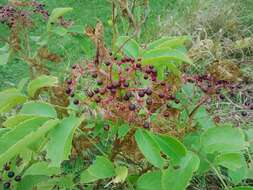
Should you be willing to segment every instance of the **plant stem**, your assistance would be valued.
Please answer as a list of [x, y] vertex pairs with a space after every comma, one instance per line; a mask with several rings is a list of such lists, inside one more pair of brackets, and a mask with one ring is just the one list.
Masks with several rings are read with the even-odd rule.
[[215, 172], [218, 178], [219, 178], [225, 189], [225, 190], [229, 190], [229, 189], [222, 177], [220, 173], [216, 168], [212, 166], [213, 171]]

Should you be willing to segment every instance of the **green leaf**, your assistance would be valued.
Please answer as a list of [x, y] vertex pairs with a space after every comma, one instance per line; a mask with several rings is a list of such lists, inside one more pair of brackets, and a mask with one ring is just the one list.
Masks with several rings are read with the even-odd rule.
[[203, 129], [207, 129], [210, 128], [215, 127], [215, 125], [212, 119], [212, 118], [208, 112], [207, 112], [205, 107], [203, 106], [201, 106], [197, 111], [195, 115], [194, 116], [194, 120], [199, 124], [197, 125]]
[[57, 77], [50, 76], [44, 75], [43, 75], [31, 81], [28, 85], [28, 95], [32, 97], [34, 97], [34, 96], [39, 89], [46, 87], [52, 87], [57, 86], [58, 82], [58, 81]]
[[238, 128], [234, 128], [230, 126], [220, 126], [218, 127], [211, 128], [204, 132], [201, 136], [201, 143], [202, 147], [206, 153], [214, 153], [216, 152], [221, 153], [238, 152], [244, 149], [248, 146], [248, 144], [245, 140], [245, 138], [244, 134], [242, 130]]
[[94, 163], [86, 170], [81, 174], [81, 181], [84, 183], [88, 183], [100, 179], [110, 178], [116, 175], [113, 163], [105, 157], [103, 156], [97, 156], [97, 157]]
[[178, 64], [178, 61], [187, 63], [192, 64], [192, 62], [187, 56], [187, 55], [177, 50], [169, 48], [156, 48], [158, 49], [154, 49], [146, 51], [143, 54], [143, 63], [146, 64], [159, 65], [165, 64], [168, 65], [174, 63], [171, 61], [176, 61]]
[[123, 51], [127, 56], [137, 58], [139, 55], [139, 50], [140, 48], [137, 42], [129, 37], [127, 36], [121, 36], [117, 39], [116, 43], [116, 47], [118, 48], [122, 48]]
[[147, 45], [148, 49], [152, 49], [157, 48], [166, 47], [175, 48], [183, 46], [185, 42], [190, 40], [192, 39], [188, 36], [179, 36], [175, 37], [163, 37], [158, 40], [155, 41]]
[[10, 130], [11, 129], [5, 128], [0, 128], [0, 136], [1, 136]]
[[162, 135], [153, 135], [157, 143], [158, 143], [161, 150], [162, 151], [171, 158], [174, 163], [178, 163], [185, 155], [186, 157], [187, 150], [186, 148], [180, 141], [173, 137]]
[[17, 186], [17, 190], [33, 190], [35, 186], [41, 182], [44, 182], [48, 181], [49, 177], [45, 176], [25, 176]]
[[113, 180], [113, 183], [122, 183], [126, 180], [128, 173], [128, 168], [124, 166], [117, 166], [115, 170], [116, 176]]
[[236, 187], [231, 190], [253, 190], [253, 187], [247, 186], [242, 186], [240, 187]]
[[0, 145], [1, 143], [0, 152], [0, 165], [2, 165], [10, 160], [13, 156], [17, 155], [21, 152], [28, 146], [41, 138], [48, 132], [54, 128], [58, 124], [58, 120], [50, 120], [46, 122], [45, 121], [44, 119], [38, 118], [34, 118], [23, 122], [15, 128], [4, 134], [4, 135], [0, 137]]
[[11, 52], [9, 48], [9, 46], [6, 42], [5, 46], [1, 47], [0, 50], [0, 66], [3, 65], [7, 64], [9, 60], [10, 56], [10, 52]]
[[73, 8], [69, 7], [65, 7], [67, 8], [57, 8], [53, 9], [53, 10], [48, 20], [48, 24], [47, 28], [49, 32], [50, 31], [52, 27], [53, 24], [56, 23], [57, 19], [58, 21], [58, 18], [73, 10]]
[[20, 114], [33, 115], [52, 118], [56, 118], [57, 117], [57, 113], [53, 106], [49, 104], [44, 102], [39, 102], [32, 101], [25, 103], [22, 108], [20, 112]]
[[222, 154], [217, 156], [216, 157], [214, 161], [215, 165], [220, 166], [226, 167], [227, 168], [231, 170], [236, 170], [242, 167], [242, 166], [245, 161], [243, 156], [239, 153], [224, 153], [226, 154]]
[[72, 145], [72, 141], [74, 133], [76, 129], [82, 122], [84, 118], [68, 117], [69, 118], [64, 118], [59, 125], [59, 127], [55, 128], [50, 134], [50, 139], [47, 146], [48, 153], [47, 156], [51, 161], [50, 165], [56, 167], [60, 167], [61, 162], [67, 159], [71, 151]]
[[135, 140], [140, 150], [145, 157], [150, 163], [159, 168], [162, 168], [164, 164], [164, 162], [160, 154], [160, 150], [159, 146], [156, 142], [151, 136], [148, 132], [140, 129], [138, 129], [135, 134]]
[[124, 125], [120, 125], [118, 129], [118, 138], [119, 138], [123, 139], [125, 136], [130, 130], [131, 129], [128, 124], [122, 124]]
[[65, 36], [68, 32], [69, 31], [65, 28], [61, 26], [57, 26], [59, 27], [54, 27], [51, 31], [56, 34], [60, 36]]
[[35, 175], [39, 175], [50, 176], [58, 174], [60, 171], [60, 169], [55, 167], [49, 167], [49, 163], [47, 162], [41, 161], [43, 162], [39, 162], [32, 165], [26, 170], [23, 176]]
[[[19, 114], [8, 118], [2, 125], [6, 127], [7, 128], [12, 128], [16, 127], [16, 125], [20, 124], [20, 123], [33, 118], [39, 118], [39, 116], [33, 115]], [[48, 117], [44, 117], [45, 119]]]
[[21, 93], [21, 92], [16, 89], [7, 89], [7, 90], [0, 92], [0, 114], [3, 113], [10, 111], [12, 108], [20, 104], [22, 104], [27, 101], [27, 97]]
[[150, 172], [146, 173], [139, 178], [137, 182], [137, 190], [153, 190], [157, 189], [158, 190], [162, 190], [162, 183], [161, 185], [162, 173], [159, 171], [153, 171], [155, 172]]
[[164, 171], [162, 177], [162, 185], [163, 189], [178, 190], [185, 190], [189, 183], [192, 177], [194, 172], [196, 172], [199, 166], [200, 161], [197, 155], [194, 154], [190, 152], [188, 152], [188, 154], [182, 159], [181, 159], [180, 163], [177, 167], [170, 166], [170, 168]]

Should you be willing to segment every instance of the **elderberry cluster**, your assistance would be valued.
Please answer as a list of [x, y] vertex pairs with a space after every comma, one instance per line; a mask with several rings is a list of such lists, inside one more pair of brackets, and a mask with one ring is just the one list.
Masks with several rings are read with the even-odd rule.
[[[23, 3], [19, 5], [13, 4], [15, 5], [10, 5], [0, 6], [0, 22], [4, 24], [6, 24], [11, 28], [17, 24], [17, 22], [22, 23], [22, 25], [28, 26], [31, 25], [32, 22], [31, 15], [33, 13], [42, 15], [45, 20], [47, 20], [49, 16], [49, 14], [47, 10], [45, 8], [45, 4], [41, 3], [37, 1], [30, 1], [32, 2]], [[19, 7], [24, 7], [29, 8], [24, 10], [23, 8], [22, 9], [22, 11]]]
[[5, 164], [1, 173], [2, 176], [0, 176], [0, 182], [4, 183], [3, 184], [3, 186], [2, 186], [4, 190], [11, 189], [12, 184], [13, 180], [16, 182], [20, 182], [21, 180], [21, 176], [19, 175], [15, 175], [15, 174], [12, 170], [11, 172], [11, 168], [9, 164]]
[[[159, 81], [157, 78], [157, 70], [151, 65], [142, 65], [142, 61], [140, 58], [136, 59], [125, 57], [119, 60], [110, 54], [110, 60], [98, 64], [98, 59], [88, 65], [88, 69], [92, 78], [97, 81], [93, 88], [88, 88], [85, 93], [89, 100], [98, 104], [104, 111], [104, 118], [113, 120], [118, 119], [146, 128], [150, 128], [152, 126], [150, 118], [156, 111], [165, 105], [165, 109], [167, 109], [166, 104], [170, 101], [174, 101], [177, 105], [181, 101], [175, 97], [175, 92], [172, 88], [172, 85], [167, 81]], [[75, 86], [73, 85], [77, 80], [72, 73], [72, 78], [67, 80], [66, 94], [73, 97]], [[71, 70], [77, 71], [77, 64]], [[79, 104], [79, 100], [75, 100], [74, 103]], [[104, 128], [108, 129], [108, 125]], [[81, 67], [79, 64], [78, 68]]]
[[33, 11], [35, 13], [41, 14], [45, 20], [48, 20], [49, 16], [49, 12], [45, 9], [45, 4], [41, 3], [37, 1], [32, 1], [31, 4], [34, 8]]

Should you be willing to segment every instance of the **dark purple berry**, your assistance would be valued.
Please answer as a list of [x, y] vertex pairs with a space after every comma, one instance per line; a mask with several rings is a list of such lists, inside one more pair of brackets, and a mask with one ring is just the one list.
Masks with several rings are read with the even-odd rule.
[[72, 84], [72, 80], [70, 78], [68, 81], [67, 79], [67, 84], [70, 85]]
[[100, 94], [103, 95], [106, 93], [106, 89], [105, 88], [101, 88], [100, 90]]
[[134, 111], [136, 109], [136, 105], [131, 103], [129, 106], [129, 110], [132, 111]]
[[106, 62], [105, 64], [106, 66], [110, 66], [112, 64], [110, 62]]
[[104, 128], [105, 131], [109, 131], [110, 127], [109, 124], [104, 124], [103, 128]]
[[161, 86], [165, 86], [167, 84], [163, 81], [159, 84], [161, 84]]
[[248, 115], [249, 114], [245, 111], [244, 111], [240, 114], [244, 117]]
[[80, 104], [79, 103], [79, 100], [76, 99], [76, 101], [75, 99], [73, 103], [76, 105]]
[[123, 98], [126, 102], [127, 101], [131, 98], [129, 96], [125, 95], [124, 94]]
[[114, 94], [118, 91], [114, 88], [110, 90], [112, 94]]
[[139, 97], [144, 97], [145, 96], [145, 92], [143, 91], [139, 91], [138, 94]]
[[94, 88], [94, 93], [97, 94], [98, 94], [100, 90], [98, 89], [100, 88], [96, 88], [95, 90]]
[[4, 170], [7, 171], [11, 170], [10, 169], [10, 165], [6, 164], [4, 166]]
[[98, 103], [102, 102], [101, 101], [101, 98], [98, 96], [95, 97], [95, 102]]
[[149, 76], [145, 74], [144, 77], [145, 81], [146, 80], [150, 77]]
[[175, 101], [176, 104], [179, 104], [180, 102], [179, 98], [178, 100], [177, 98]]
[[146, 130], [147, 129], [151, 128], [151, 124], [150, 123], [146, 121], [146, 123], [145, 121], [143, 126]]
[[92, 78], [97, 78], [98, 74], [97, 76], [97, 73], [93, 73], [92, 76]]
[[15, 173], [13, 171], [9, 171], [11, 172], [7, 172], [9, 173], [7, 174], [9, 178], [10, 178], [14, 177]]
[[18, 175], [15, 177], [15, 181], [17, 181], [17, 182], [21, 181], [21, 177], [22, 176]]
[[3, 188], [5, 189], [9, 189], [11, 187], [11, 183], [9, 182], [7, 182], [3, 184]]
[[138, 63], [136, 64], [136, 68], [141, 69], [141, 65], [142, 64]]
[[149, 97], [152, 93], [152, 90], [149, 88], [148, 87], [145, 91], [145, 92]]
[[103, 81], [99, 79], [98, 81], [97, 79], [97, 83], [100, 87], [103, 83]]
[[67, 95], [70, 95], [72, 91], [70, 88], [67, 88], [65, 91]]
[[147, 98], [146, 103], [148, 105], [152, 105], [152, 100], [149, 96], [149, 98]]
[[74, 65], [73, 64], [72, 69], [76, 69], [76, 67], [78, 66]]
[[127, 88], [129, 87], [129, 82], [125, 81], [123, 84], [124, 87]]
[[165, 97], [164, 93], [159, 93], [159, 98], [164, 98]]

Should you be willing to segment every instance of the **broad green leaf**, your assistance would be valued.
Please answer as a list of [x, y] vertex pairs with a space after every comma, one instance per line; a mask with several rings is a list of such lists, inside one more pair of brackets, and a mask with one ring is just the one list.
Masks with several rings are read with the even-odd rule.
[[13, 156], [17, 155], [21, 152], [28, 146], [36, 141], [41, 139], [45, 134], [54, 128], [58, 124], [58, 120], [50, 120], [46, 122], [40, 118], [33, 118], [33, 119], [26, 121], [22, 123], [18, 126], [0, 137], [0, 145], [1, 143], [0, 152], [0, 165], [2, 165], [10, 160]]
[[236, 187], [231, 190], [253, 190], [253, 187], [247, 186], [242, 186], [240, 187]]
[[135, 140], [137, 143], [138, 147], [147, 160], [156, 167], [161, 168], [163, 167], [164, 163], [163, 159], [160, 154], [160, 149], [158, 144], [151, 136], [148, 132], [140, 129], [138, 129], [135, 134]]
[[33, 115], [45, 117], [55, 118], [57, 117], [57, 113], [53, 106], [49, 104], [44, 102], [39, 102], [32, 101], [25, 103], [22, 108], [20, 112], [20, 114]]
[[92, 182], [97, 180], [100, 179], [110, 178], [116, 175], [113, 163], [105, 157], [103, 156], [97, 156], [97, 157], [94, 163], [86, 170], [81, 174], [81, 182], [86, 183]]
[[221, 153], [238, 152], [244, 149], [248, 146], [248, 144], [245, 140], [245, 138], [244, 134], [242, 130], [238, 128], [234, 128], [230, 126], [220, 126], [218, 127], [211, 128], [204, 132], [201, 136], [201, 143], [202, 147], [206, 153], [214, 153], [216, 152]]
[[81, 173], [81, 182], [84, 183], [90, 183], [98, 180], [100, 179], [90, 174], [88, 170], [85, 170], [85, 171]]
[[128, 168], [124, 166], [117, 166], [115, 170], [116, 176], [113, 180], [113, 183], [122, 183], [126, 180], [128, 173]]
[[29, 77], [25, 77], [27, 78], [22, 78], [18, 84], [17, 89], [20, 91], [24, 90], [25, 85], [26, 85], [29, 80]]
[[0, 136], [1, 136], [10, 130], [11, 129], [5, 128], [0, 128]]
[[44, 75], [43, 75], [31, 81], [28, 85], [28, 90], [27, 88], [28, 94], [29, 96], [34, 97], [34, 96], [39, 89], [46, 87], [52, 87], [57, 85], [58, 84], [58, 80], [57, 77], [50, 76]]
[[125, 136], [129, 131], [131, 129], [128, 124], [122, 124], [124, 125], [120, 125], [118, 129], [118, 138], [119, 138], [123, 139]]
[[239, 184], [243, 181], [241, 180], [247, 179], [248, 169], [246, 162], [244, 160], [245, 164], [242, 164], [240, 168], [235, 170], [228, 170], [228, 175], [231, 179], [232, 183], [237, 185], [238, 184]]
[[[162, 173], [159, 171], [153, 171], [155, 172], [150, 172], [146, 173], [139, 178], [137, 182], [137, 190], [162, 190], [162, 183], [161, 185]], [[169, 189], [168, 187], [167, 189]]]
[[240, 168], [243, 164], [245, 161], [243, 157], [240, 153], [224, 153], [226, 154], [222, 154], [217, 156], [216, 157], [214, 161], [215, 165], [220, 166], [226, 167], [227, 168], [231, 170], [236, 170]]
[[40, 176], [25, 176], [17, 186], [17, 190], [33, 190], [36, 185], [42, 182], [45, 182], [49, 180], [50, 178], [47, 176], [43, 176], [44, 175]]
[[185, 190], [187, 186], [188, 186], [190, 181], [193, 176], [193, 173], [196, 172], [199, 166], [199, 164], [200, 160], [199, 160], [198, 156], [190, 152], [188, 152], [188, 154], [182, 159], [177, 167], [178, 168], [171, 166], [169, 168], [163, 172], [162, 179], [162, 185], [163, 189], [178, 190]]
[[0, 114], [3, 113], [10, 111], [12, 108], [20, 104], [22, 104], [27, 101], [27, 97], [21, 93], [21, 92], [16, 89], [7, 89], [7, 90], [0, 92]]
[[49, 167], [49, 163], [47, 162], [41, 161], [43, 162], [39, 162], [32, 165], [26, 170], [23, 176], [35, 175], [39, 175], [50, 176], [58, 174], [60, 171], [60, 169], [58, 168], [53, 167]]
[[69, 31], [65, 28], [61, 26], [57, 26], [59, 27], [54, 27], [51, 31], [56, 34], [60, 36], [65, 36], [68, 32]]
[[84, 118], [68, 117], [69, 118], [65, 118], [60, 122], [59, 127], [55, 128], [50, 134], [50, 139], [47, 146], [48, 153], [47, 156], [51, 161], [50, 165], [56, 167], [60, 167], [61, 162], [67, 159], [71, 151], [72, 145], [72, 141], [74, 133], [76, 129], [82, 122]]
[[188, 36], [179, 36], [175, 37], [163, 37], [158, 40], [155, 41], [149, 44], [148, 45], [148, 49], [151, 49], [165, 47], [176, 48], [180, 46], [183, 46], [185, 42], [190, 40], [192, 39]]
[[146, 51], [143, 54], [143, 63], [146, 64], [151, 64], [155, 66], [156, 65], [164, 64], [168, 65], [173, 63], [173, 61], [178, 63], [178, 61], [187, 63], [192, 64], [192, 62], [187, 56], [187, 55], [177, 50], [169, 48], [156, 48], [158, 49], [154, 49]]
[[122, 48], [123, 51], [127, 56], [137, 58], [139, 55], [139, 50], [140, 48], [138, 44], [135, 40], [131, 39], [127, 36], [121, 36], [117, 39], [116, 43], [116, 47], [118, 48]]
[[7, 43], [2, 47], [0, 49], [0, 66], [3, 65], [7, 64], [9, 60], [10, 56], [10, 52], [11, 52], [8, 44]]
[[48, 24], [47, 28], [49, 32], [50, 31], [52, 27], [53, 24], [56, 23], [57, 19], [58, 21], [58, 18], [73, 10], [73, 8], [69, 7], [65, 7], [67, 8], [57, 8], [53, 9], [53, 10], [48, 20]]
[[84, 26], [82, 25], [72, 25], [74, 26], [70, 26], [68, 29], [68, 32], [71, 32], [79, 34], [83, 34], [84, 30]]
[[201, 106], [197, 111], [193, 118], [196, 123], [197, 121], [198, 126], [202, 128], [202, 129], [206, 129], [210, 128], [215, 127], [215, 125], [210, 114], [207, 112], [205, 107], [203, 106]]
[[156, 141], [159, 145], [161, 151], [162, 151], [171, 158], [174, 163], [178, 163], [185, 155], [186, 157], [187, 150], [186, 148], [180, 141], [173, 137], [162, 135], [153, 135]]
[[20, 124], [20, 123], [33, 118], [37, 118], [40, 116], [33, 115], [19, 114], [8, 118], [2, 125], [6, 127], [7, 128], [12, 128], [16, 127], [16, 125]]

